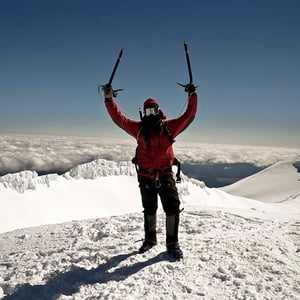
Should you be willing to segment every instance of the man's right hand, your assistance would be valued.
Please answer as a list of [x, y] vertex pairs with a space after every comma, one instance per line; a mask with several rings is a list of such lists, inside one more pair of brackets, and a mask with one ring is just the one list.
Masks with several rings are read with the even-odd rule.
[[109, 99], [113, 97], [113, 88], [110, 86], [105, 85], [105, 86], [102, 87], [104, 93], [104, 97], [105, 99]]

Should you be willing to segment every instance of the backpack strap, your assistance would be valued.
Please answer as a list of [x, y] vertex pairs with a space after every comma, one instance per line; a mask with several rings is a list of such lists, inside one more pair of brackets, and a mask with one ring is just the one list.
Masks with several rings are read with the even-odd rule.
[[[177, 166], [176, 178], [176, 182], [179, 183], [181, 182], [181, 175], [180, 177], [181, 169], [181, 164], [179, 160], [175, 157], [174, 156], [173, 165]], [[175, 141], [175, 140], [171, 134], [169, 129], [167, 125], [167, 121], [166, 120], [162, 120], [162, 127], [164, 131], [167, 135], [170, 142], [172, 145]]]
[[177, 167], [176, 177], [176, 181], [177, 183], [181, 183], [181, 175], [180, 177], [181, 169], [181, 162], [175, 157], [173, 161], [173, 165], [176, 165]]
[[162, 120], [161, 124], [164, 132], [167, 134], [168, 138], [170, 143], [172, 144], [176, 141], [175, 140], [171, 134], [169, 129], [167, 125], [167, 121], [166, 120]]
[[[138, 144], [135, 151], [135, 155], [132, 159], [132, 163], [135, 165], [136, 171], [137, 173], [139, 170], [138, 171], [137, 158]], [[138, 141], [142, 130], [142, 126], [140, 126], [139, 131], [138, 129], [136, 140]]]

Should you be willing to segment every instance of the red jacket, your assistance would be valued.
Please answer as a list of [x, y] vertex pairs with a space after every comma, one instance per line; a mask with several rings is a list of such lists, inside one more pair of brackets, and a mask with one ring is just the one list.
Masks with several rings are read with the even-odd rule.
[[[138, 144], [136, 156], [138, 168], [139, 169], [138, 174], [146, 177], [155, 178], [157, 174], [162, 175], [172, 174], [170, 170], [173, 164], [174, 156], [173, 148], [168, 136], [162, 129], [161, 132], [151, 132], [148, 141], [148, 146], [145, 142], [145, 137], [141, 134], [140, 136], [141, 121], [132, 120], [123, 115], [116, 103], [111, 99], [105, 101], [106, 108], [112, 119], [116, 124], [137, 140]], [[188, 104], [185, 112], [179, 117], [165, 121], [172, 137], [174, 138], [189, 126], [196, 114], [197, 110], [197, 95], [191, 95], [188, 100]], [[148, 172], [151, 170], [155, 170], [155, 172]]]

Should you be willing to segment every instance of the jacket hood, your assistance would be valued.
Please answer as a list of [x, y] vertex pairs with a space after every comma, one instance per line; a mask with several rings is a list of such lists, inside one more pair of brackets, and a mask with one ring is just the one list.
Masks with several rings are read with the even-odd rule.
[[149, 97], [146, 101], [145, 99], [144, 105], [144, 109], [150, 106], [151, 108], [151, 106], [155, 106], [155, 105], [159, 106], [158, 102], [154, 99], [150, 98]]
[[[153, 106], [157, 105], [159, 107], [159, 106], [158, 102], [154, 99], [153, 98], [149, 98], [145, 100], [144, 105], [143, 104], [144, 109], [150, 106], [150, 107]], [[167, 114], [166, 116], [165, 112], [160, 109], [159, 109], [160, 113], [160, 117], [162, 120], [167, 118]]]

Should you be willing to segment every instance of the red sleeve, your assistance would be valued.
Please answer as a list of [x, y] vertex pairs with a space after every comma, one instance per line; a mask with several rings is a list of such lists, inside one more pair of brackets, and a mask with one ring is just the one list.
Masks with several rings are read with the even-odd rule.
[[191, 96], [190, 96], [188, 100], [188, 104], [186, 110], [180, 117], [173, 119], [167, 121], [167, 124], [172, 137], [175, 137], [188, 127], [194, 119], [197, 111], [197, 95], [195, 94]]
[[132, 120], [123, 115], [121, 111], [115, 102], [111, 98], [110, 100], [106, 99], [105, 102], [106, 108], [110, 116], [115, 123], [121, 128], [136, 139], [137, 137], [138, 131], [140, 127], [140, 122], [138, 121]]

